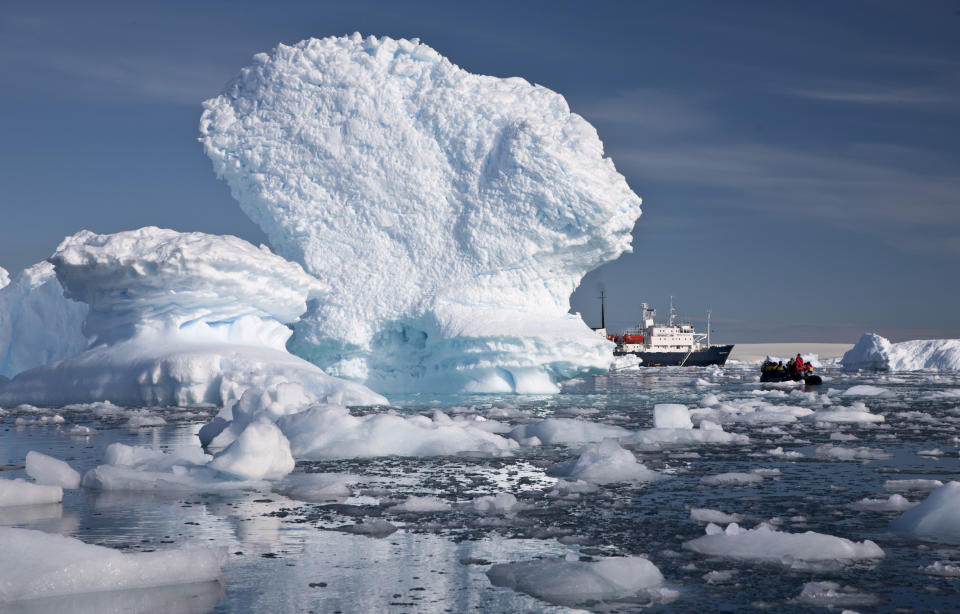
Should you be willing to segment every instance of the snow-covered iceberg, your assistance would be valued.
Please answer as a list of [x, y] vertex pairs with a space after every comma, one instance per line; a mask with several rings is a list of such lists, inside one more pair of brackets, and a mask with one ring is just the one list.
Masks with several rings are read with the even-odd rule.
[[88, 342], [82, 331], [82, 323], [87, 314], [88, 305], [65, 298], [62, 288], [55, 275], [53, 265], [48, 262], [42, 262], [27, 268], [5, 283], [6, 271], [0, 269], [0, 376], [11, 377], [25, 370], [57, 361], [74, 355], [86, 349]]
[[905, 371], [924, 370], [928, 369], [942, 371], [960, 371], [960, 339], [914, 340], [897, 343], [892, 343], [885, 338], [873, 333], [868, 333], [863, 335], [854, 347], [843, 355], [840, 361], [845, 370], [852, 371], [860, 370]]
[[90, 307], [82, 327], [92, 347], [73, 357], [22, 372], [10, 381], [0, 383], [0, 402], [54, 405], [108, 400], [115, 403], [134, 405], [194, 405], [204, 403], [223, 405], [239, 398], [246, 388], [293, 380], [317, 398], [335, 402], [362, 404], [384, 403], [385, 399], [361, 385], [328, 376], [315, 366], [287, 352], [284, 346], [292, 331], [285, 324], [294, 322], [306, 309], [306, 299], [323, 294], [324, 285], [304, 272], [300, 266], [235, 237], [179, 232], [150, 227], [109, 235], [83, 231], [65, 239], [50, 260], [67, 296]]
[[570, 110], [562, 95], [520, 79], [471, 75], [419, 41], [355, 36], [310, 40], [258, 54], [221, 96], [207, 101], [200, 125], [203, 143], [218, 175], [226, 180], [244, 212], [263, 228], [275, 250], [326, 283], [329, 290], [297, 325], [290, 349], [335, 375], [361, 381], [380, 391], [556, 391], [555, 381], [610, 366], [613, 360], [610, 343], [568, 312], [570, 295], [586, 272], [630, 250], [631, 231], [642, 204], [607, 157], [594, 128]]

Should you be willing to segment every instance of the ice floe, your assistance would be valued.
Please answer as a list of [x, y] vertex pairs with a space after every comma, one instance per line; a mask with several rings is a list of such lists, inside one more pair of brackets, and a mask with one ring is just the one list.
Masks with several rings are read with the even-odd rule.
[[656, 566], [646, 558], [634, 556], [630, 557], [609, 558], [591, 562], [563, 559], [550, 559], [493, 565], [486, 573], [493, 585], [505, 587], [528, 594], [551, 603], [571, 606], [585, 602], [612, 601], [641, 596], [651, 601], [660, 601], [675, 598], [677, 593], [664, 587], [664, 577]]
[[844, 355], [840, 362], [846, 370], [862, 369], [888, 371], [912, 371], [930, 369], [941, 371], [960, 371], [960, 339], [916, 340], [894, 343], [876, 334], [868, 333], [863, 335], [854, 347]]
[[0, 540], [4, 552], [0, 559], [0, 605], [18, 601], [65, 595], [213, 581], [219, 578], [227, 557], [226, 549], [189, 546], [148, 552], [126, 553], [101, 546], [87, 544], [73, 538], [25, 529], [0, 527]]
[[951, 481], [931, 492], [924, 501], [892, 521], [891, 525], [895, 530], [921, 540], [953, 544], [960, 544], [960, 482]]

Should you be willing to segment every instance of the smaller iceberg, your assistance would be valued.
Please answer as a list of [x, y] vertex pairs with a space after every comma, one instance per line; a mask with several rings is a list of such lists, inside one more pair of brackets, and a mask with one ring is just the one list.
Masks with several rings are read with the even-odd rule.
[[898, 343], [892, 343], [882, 336], [872, 333], [865, 333], [853, 348], [844, 354], [840, 362], [846, 371], [867, 370], [892, 371], [915, 371], [919, 370], [960, 371], [960, 339], [914, 340]]
[[306, 309], [306, 300], [323, 295], [325, 287], [298, 265], [235, 237], [188, 233], [150, 227], [109, 235], [83, 231], [65, 239], [50, 260], [66, 296], [89, 308], [82, 326], [90, 348], [64, 360], [25, 371], [0, 385], [0, 404], [58, 405], [103, 401], [129, 405], [226, 405], [238, 399], [247, 388], [295, 380], [314, 397], [334, 403], [381, 404], [387, 400], [360, 384], [334, 379], [315, 366], [287, 352], [284, 345], [292, 333], [286, 325], [295, 322]]

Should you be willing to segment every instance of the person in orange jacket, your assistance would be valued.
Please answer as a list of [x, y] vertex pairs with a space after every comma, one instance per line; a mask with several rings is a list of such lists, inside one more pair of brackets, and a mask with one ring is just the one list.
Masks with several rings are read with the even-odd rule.
[[795, 365], [796, 372], [801, 374], [804, 372], [805, 368], [804, 362], [800, 354], [798, 353], [794, 361]]

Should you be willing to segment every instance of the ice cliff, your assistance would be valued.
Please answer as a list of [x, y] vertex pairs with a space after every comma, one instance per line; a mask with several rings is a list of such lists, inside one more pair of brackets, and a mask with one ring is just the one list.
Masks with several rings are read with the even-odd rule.
[[275, 250], [324, 282], [329, 292], [315, 300], [297, 327], [289, 348], [331, 373], [365, 382], [382, 391], [554, 391], [556, 380], [610, 366], [612, 346], [568, 312], [570, 295], [586, 272], [630, 250], [631, 232], [642, 203], [606, 157], [594, 127], [570, 110], [562, 95], [519, 79], [470, 74], [419, 41], [354, 36], [310, 40], [257, 55], [222, 95], [206, 102], [200, 126], [202, 143], [218, 175], [226, 180], [244, 212], [263, 228]]
[[294, 322], [306, 308], [307, 299], [324, 294], [324, 285], [303, 271], [301, 266], [235, 237], [179, 232], [151, 227], [104, 236], [84, 231], [65, 239], [50, 260], [66, 296], [89, 309], [82, 326], [91, 348], [61, 361], [24, 371], [8, 382], [0, 382], [0, 403], [60, 404], [106, 400], [131, 405], [192, 405], [203, 403], [223, 405], [239, 398], [248, 387], [296, 381], [317, 398], [346, 403], [380, 403], [386, 401], [360, 384], [333, 379], [313, 365], [288, 353], [284, 346], [292, 331], [285, 325]]
[[914, 340], [897, 343], [892, 343], [884, 337], [871, 333], [863, 335], [854, 347], [844, 355], [840, 361], [845, 370], [852, 371], [860, 369], [890, 371], [911, 371], [928, 369], [942, 371], [960, 371], [960, 339]]
[[62, 287], [55, 277], [53, 264], [42, 262], [23, 270], [10, 282], [5, 271], [0, 268], [0, 376], [12, 377], [21, 371], [60, 360], [76, 354], [87, 347], [87, 340], [81, 331], [81, 324], [88, 311], [87, 305], [64, 297]]

